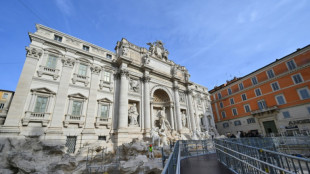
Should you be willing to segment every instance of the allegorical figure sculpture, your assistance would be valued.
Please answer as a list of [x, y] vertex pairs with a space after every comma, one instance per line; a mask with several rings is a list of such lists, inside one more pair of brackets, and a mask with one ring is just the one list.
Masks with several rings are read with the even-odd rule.
[[159, 111], [159, 121], [160, 129], [166, 130], [166, 128], [169, 130], [171, 130], [171, 128], [170, 124], [166, 118], [165, 109], [165, 107], [162, 107], [162, 110]]
[[137, 119], [139, 115], [138, 111], [137, 113], [137, 108], [135, 103], [134, 102], [133, 106], [130, 107], [128, 111], [129, 123], [129, 125], [136, 125], [138, 124]]

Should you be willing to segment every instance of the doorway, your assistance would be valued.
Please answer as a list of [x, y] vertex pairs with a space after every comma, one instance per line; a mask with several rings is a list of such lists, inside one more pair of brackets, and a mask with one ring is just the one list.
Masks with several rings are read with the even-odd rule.
[[268, 133], [269, 134], [274, 133], [278, 133], [276, 126], [274, 121], [266, 121], [264, 122], [263, 123], [264, 128], [267, 136]]

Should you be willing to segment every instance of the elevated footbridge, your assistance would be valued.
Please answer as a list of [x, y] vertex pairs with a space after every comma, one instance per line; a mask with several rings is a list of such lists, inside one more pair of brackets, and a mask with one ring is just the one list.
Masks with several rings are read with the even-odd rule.
[[299, 157], [280, 152], [278, 152], [279, 143], [269, 138], [254, 138], [252, 139], [248, 138], [246, 139], [225, 139], [203, 140], [183, 140], [177, 141], [169, 158], [166, 162], [162, 174], [174, 174], [193, 173], [197, 174], [201, 173], [210, 174], [228, 174], [232, 173], [239, 174], [297, 174], [310, 174], [310, 160], [307, 158]]

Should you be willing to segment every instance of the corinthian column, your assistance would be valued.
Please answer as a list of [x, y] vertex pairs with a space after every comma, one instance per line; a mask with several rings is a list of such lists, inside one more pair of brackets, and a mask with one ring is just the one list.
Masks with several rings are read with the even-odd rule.
[[37, 64], [39, 60], [42, 55], [42, 51], [43, 50], [32, 47], [26, 47], [27, 52], [27, 56], [24, 65], [22, 72], [19, 79], [15, 94], [3, 127], [1, 129], [0, 127], [0, 132], [20, 133], [19, 132], [19, 125], [20, 119], [23, 115], [27, 97], [30, 91], [30, 87], [32, 82], [32, 78], [34, 75], [36, 71]]
[[99, 66], [92, 66], [90, 67], [92, 75], [91, 76], [90, 88], [88, 104], [87, 109], [86, 118], [86, 122], [85, 127], [82, 133], [84, 134], [89, 133], [95, 133], [94, 128], [94, 126], [96, 114], [95, 109], [96, 111], [97, 101], [97, 93], [99, 86], [99, 76], [101, 69], [101, 67]]
[[189, 108], [189, 113], [191, 126], [192, 130], [196, 130], [196, 126], [195, 121], [194, 114], [193, 110], [194, 111], [193, 107], [192, 92], [193, 91], [189, 90], [187, 92], [187, 96]]
[[47, 129], [46, 134], [62, 134], [63, 120], [63, 119], [65, 115], [65, 105], [68, 98], [68, 93], [69, 85], [71, 78], [71, 73], [74, 66], [75, 60], [72, 58], [63, 58], [62, 60], [63, 66], [58, 89], [56, 96], [56, 100], [51, 122], [50, 127]]
[[118, 129], [127, 128], [128, 126], [128, 83], [129, 73], [127, 69], [128, 68], [121, 68], [119, 72], [120, 80], [119, 104], [119, 114], [118, 125]]
[[179, 91], [179, 89], [177, 81], [174, 81], [174, 86], [173, 90], [174, 88], [175, 104], [176, 116], [177, 126], [176, 124], [177, 131], [181, 131], [182, 129], [182, 124], [180, 110], [179, 95], [178, 89]]
[[146, 73], [145, 71], [145, 74], [143, 78], [144, 84], [144, 123], [145, 133], [149, 133], [150, 131], [151, 120], [150, 113], [150, 91], [149, 86], [150, 78], [147, 71]]

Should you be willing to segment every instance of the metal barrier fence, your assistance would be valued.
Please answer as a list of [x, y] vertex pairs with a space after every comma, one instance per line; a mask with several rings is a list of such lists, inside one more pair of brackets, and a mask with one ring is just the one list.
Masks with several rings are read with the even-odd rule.
[[310, 161], [309, 159], [297, 157], [290, 155], [266, 149], [257, 147], [250, 146], [245, 144], [242, 144], [236, 140], [226, 139], [215, 139], [215, 145], [218, 161], [225, 165], [232, 171], [235, 173], [248, 174], [264, 173], [265, 174], [271, 173], [272, 174], [310, 174], [309, 164], [310, 166]]
[[177, 141], [173, 149], [172, 153], [171, 153], [167, 162], [162, 172], [162, 174], [179, 174], [180, 172], [180, 160], [189, 157], [202, 155], [210, 153], [215, 153], [215, 149], [212, 140], [179, 140], [181, 141]]

